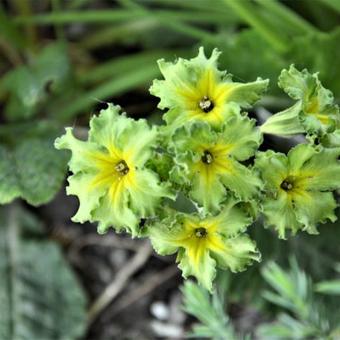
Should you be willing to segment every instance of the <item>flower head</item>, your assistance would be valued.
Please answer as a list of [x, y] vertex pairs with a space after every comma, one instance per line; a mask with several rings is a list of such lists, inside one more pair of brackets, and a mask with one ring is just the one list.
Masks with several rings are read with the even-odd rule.
[[268, 80], [263, 80], [259, 78], [255, 81], [250, 83], [243, 83], [233, 82], [231, 74], [217, 70], [217, 60], [220, 53], [215, 49], [209, 59], [205, 56], [203, 48], [201, 46], [198, 56], [189, 60], [179, 58], [175, 63], [165, 62], [163, 59], [158, 61], [159, 66], [165, 80], [155, 80], [150, 90], [152, 94], [160, 98], [158, 108], [170, 110], [164, 116], [167, 124], [175, 128], [186, 122], [193, 120], [201, 120], [209, 123], [216, 128], [228, 117], [235, 112], [239, 112], [240, 107], [249, 107], [260, 98], [261, 94], [266, 90], [268, 84]]
[[69, 184], [66, 193], [78, 196], [80, 204], [79, 209], [73, 218], [75, 222], [96, 221], [100, 222], [98, 228], [100, 232], [106, 231], [111, 225], [119, 230], [124, 227], [134, 235], [139, 234], [137, 229], [140, 219], [155, 214], [155, 209], [159, 204], [162, 197], [168, 197], [172, 196], [165, 184], [160, 183], [157, 174], [146, 168], [145, 163], [151, 157], [157, 133], [156, 129], [150, 129], [144, 120], [135, 121], [123, 115], [118, 114], [120, 107], [111, 105], [106, 110], [102, 110], [99, 116], [91, 118], [89, 136], [87, 141], [82, 141], [75, 138], [70, 127], [66, 129], [66, 134], [56, 140], [55, 144], [58, 149], [68, 149], [72, 151], [72, 156], [68, 166], [74, 174], [68, 178]]
[[219, 132], [213, 131], [209, 124], [202, 122], [195, 122], [191, 124], [177, 129], [172, 137], [172, 141], [176, 155], [175, 160], [176, 164], [171, 173], [171, 178], [176, 182], [183, 185], [188, 191], [191, 198], [204, 207], [205, 211], [218, 211], [222, 202], [230, 192], [242, 200], [249, 200], [253, 198], [262, 184], [260, 179], [246, 166], [240, 163], [253, 155], [262, 141], [262, 136], [254, 125], [255, 121], [243, 116], [233, 116], [228, 119]]
[[261, 127], [262, 132], [283, 135], [289, 135], [306, 132], [311, 135], [315, 134], [319, 136], [333, 131], [338, 128], [340, 123], [339, 108], [334, 102], [333, 94], [328, 90], [324, 88], [318, 78], [318, 74], [311, 74], [305, 69], [299, 72], [292, 64], [288, 70], [283, 70], [279, 78], [279, 86], [293, 99], [297, 101], [293, 106], [269, 118]]
[[216, 266], [223, 269], [229, 269], [233, 272], [241, 271], [254, 260], [260, 260], [260, 255], [256, 249], [255, 243], [248, 238], [245, 234], [240, 235], [252, 221], [251, 219], [242, 208], [238, 201], [230, 198], [219, 215], [211, 217], [201, 217], [196, 214], [189, 215], [182, 213], [169, 213], [167, 218], [161, 222], [149, 227], [148, 232], [155, 250], [162, 255], [169, 255], [177, 252], [177, 260], [184, 277], [195, 276], [202, 285], [211, 291], [216, 271]]
[[340, 187], [340, 164], [338, 160], [340, 153], [340, 149], [317, 149], [310, 145], [302, 144], [295, 147], [286, 155], [269, 151], [258, 154], [256, 159], [255, 166], [259, 171], [265, 184], [266, 195], [263, 200], [263, 211], [267, 225], [273, 225], [278, 231], [280, 238], [285, 238], [285, 233], [288, 228], [294, 234], [300, 229], [305, 230], [309, 233], [317, 233], [316, 227], [317, 223], [323, 223], [327, 220], [335, 222], [336, 218], [334, 211], [337, 205], [331, 191]]

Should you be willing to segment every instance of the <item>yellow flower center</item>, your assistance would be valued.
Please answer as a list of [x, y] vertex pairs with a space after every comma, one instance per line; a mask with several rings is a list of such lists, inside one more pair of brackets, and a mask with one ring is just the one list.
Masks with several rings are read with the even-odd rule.
[[293, 175], [290, 175], [285, 178], [280, 185], [280, 188], [287, 193], [289, 197], [293, 199], [297, 195], [303, 195], [306, 189], [305, 187], [306, 183], [305, 183], [308, 178], [308, 176], [302, 176], [297, 174]]
[[135, 179], [136, 173], [130, 154], [127, 152], [122, 152], [112, 145], [111, 145], [108, 152], [95, 152], [89, 155], [93, 161], [97, 171], [96, 175], [95, 175], [91, 184], [91, 188], [97, 187], [99, 186], [109, 188], [112, 195], [118, 199], [126, 188], [136, 188], [136, 183]]
[[223, 83], [219, 78], [214, 69], [209, 68], [203, 72], [201, 76], [195, 84], [191, 84], [185, 83], [178, 87], [177, 92], [178, 96], [182, 98], [187, 120], [196, 119], [205, 120], [215, 125], [222, 123], [224, 119], [223, 112], [225, 103], [227, 102], [228, 98], [232, 91], [234, 85]]

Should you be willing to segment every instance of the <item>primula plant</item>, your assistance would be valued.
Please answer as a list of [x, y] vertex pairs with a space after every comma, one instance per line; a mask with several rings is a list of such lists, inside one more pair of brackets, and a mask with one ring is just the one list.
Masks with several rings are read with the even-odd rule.
[[[104, 233], [111, 227], [119, 232], [124, 231], [135, 237], [149, 237], [156, 252], [162, 255], [174, 254], [184, 277], [194, 276], [202, 286], [212, 291], [217, 268], [238, 273], [262, 257], [255, 243], [247, 234], [247, 230], [257, 218], [267, 227], [277, 231], [281, 239], [302, 230], [315, 235], [318, 224], [337, 220], [334, 211], [337, 205], [333, 193], [340, 185], [340, 151], [337, 147], [337, 134], [339, 127], [339, 111], [330, 91], [322, 86], [316, 74], [311, 74], [306, 70], [299, 71], [293, 66], [281, 72], [278, 85], [296, 102], [289, 108], [271, 116], [262, 126], [258, 127], [255, 119], [250, 118], [247, 113], [268, 88], [268, 81], [258, 78], [248, 83], [233, 81], [232, 75], [218, 69], [217, 63], [220, 53], [215, 49], [208, 58], [201, 47], [197, 57], [187, 60], [179, 58], [173, 63], [160, 60], [159, 66], [164, 79], [154, 81], [150, 89], [151, 94], [159, 98], [158, 108], [165, 110], [164, 125], [150, 127], [144, 119], [134, 120], [121, 113], [120, 107], [111, 104], [91, 119], [87, 141], [76, 138], [76, 129], [67, 128], [66, 134], [56, 140], [55, 145], [58, 149], [68, 149], [73, 152], [68, 166], [72, 174], [68, 179], [67, 193], [79, 197], [79, 210], [72, 219], [77, 222], [98, 222], [98, 232]], [[306, 134], [305, 142], [292, 148], [287, 155], [270, 150], [259, 151], [264, 134], [291, 135]], [[178, 203], [178, 198], [183, 196], [192, 203], [193, 209], [186, 209]]]

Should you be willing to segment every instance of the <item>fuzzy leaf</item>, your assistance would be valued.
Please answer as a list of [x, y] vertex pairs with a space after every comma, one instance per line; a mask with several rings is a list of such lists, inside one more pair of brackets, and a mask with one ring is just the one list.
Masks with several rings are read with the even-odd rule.
[[41, 54], [36, 57], [30, 65], [24, 66], [20, 66], [7, 74], [4, 83], [4, 88], [11, 94], [5, 110], [7, 117], [12, 120], [27, 119], [35, 115], [40, 107], [53, 95], [59, 94], [60, 92], [65, 91], [65, 87], [70, 78], [71, 68], [65, 45], [61, 44], [51, 44], [42, 50]]
[[45, 139], [32, 138], [21, 141], [12, 151], [3, 145], [0, 145], [0, 204], [6, 204], [16, 198], [22, 198], [32, 205], [40, 205], [51, 200], [60, 188], [63, 181], [66, 169], [66, 163], [67, 159], [65, 153], [58, 153], [53, 147], [51, 140]]
[[0, 210], [0, 274], [1, 278], [0, 291], [1, 316], [0, 321], [0, 339], [7, 339], [80, 339], [84, 334], [86, 324], [85, 297], [74, 275], [64, 259], [58, 246], [41, 238], [42, 231], [37, 221], [30, 215], [17, 207], [11, 206], [6, 213], [5, 209]]

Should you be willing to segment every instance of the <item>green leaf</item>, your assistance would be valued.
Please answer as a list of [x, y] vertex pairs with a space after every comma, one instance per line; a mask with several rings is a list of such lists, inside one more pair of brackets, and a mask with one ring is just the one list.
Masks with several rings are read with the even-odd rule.
[[227, 315], [224, 310], [224, 307], [221, 303], [222, 298], [214, 290], [214, 296], [212, 299], [204, 288], [197, 285], [192, 282], [187, 281], [182, 287], [184, 310], [189, 314], [197, 318], [200, 323], [193, 326], [193, 331], [190, 335], [196, 338], [200, 338], [202, 337], [216, 340], [231, 339], [229, 340], [237, 339], [234, 329]]
[[291, 310], [302, 318], [306, 318], [308, 312], [308, 304], [310, 296], [311, 282], [304, 272], [300, 270], [295, 263], [291, 271], [287, 272], [272, 261], [263, 268], [262, 273], [264, 278], [277, 293], [266, 294], [263, 296], [269, 297], [270, 301], [283, 307]]
[[[272, 322], [263, 324], [257, 329], [256, 334], [260, 339], [304, 339], [308, 338], [323, 339], [335, 339], [338, 331], [338, 323], [339, 317], [338, 304], [334, 300], [334, 304], [330, 303], [325, 304], [326, 297], [320, 299], [314, 294], [312, 280], [299, 267], [295, 258], [290, 258], [290, 271], [283, 269], [275, 263], [271, 262], [262, 269], [262, 275], [272, 289], [264, 291], [263, 296], [270, 302], [280, 307], [277, 317]], [[329, 284], [325, 281], [325, 293]], [[320, 287], [322, 291], [323, 282], [320, 282]], [[318, 289], [318, 283], [315, 287]]]
[[62, 255], [60, 248], [55, 243], [41, 239], [42, 229], [37, 220], [31, 215], [15, 206], [10, 206], [8, 210], [0, 209], [0, 274], [1, 278], [0, 291], [0, 301], [2, 311], [0, 321], [0, 339], [80, 339], [84, 334], [86, 323], [85, 296], [75, 277]]
[[[330, 65], [332, 65], [332, 69], [338, 69], [340, 66], [340, 52], [338, 48], [340, 41], [340, 30], [338, 27], [326, 34], [311, 34], [298, 37], [295, 37], [292, 41], [289, 52], [285, 57], [289, 60], [289, 63], [295, 63], [300, 69], [307, 68], [312, 72], [318, 72], [318, 75], [324, 85], [336, 94], [338, 94], [340, 90], [340, 83], [338, 80], [329, 70]], [[318, 54], [314, 52], [318, 50]]]
[[316, 292], [324, 294], [335, 295], [340, 295], [340, 280], [338, 279], [339, 280], [334, 280], [318, 282], [315, 286], [315, 288]]
[[46, 139], [30, 138], [32, 139], [25, 139], [13, 148], [15, 149], [10, 149], [4, 145], [0, 145], [0, 204], [6, 204], [19, 197], [25, 200], [30, 204], [35, 205], [40, 205], [49, 202], [61, 187], [65, 175], [67, 158], [65, 153], [58, 153], [53, 147], [52, 140]]
[[10, 97], [5, 110], [6, 116], [11, 120], [27, 119], [33, 117], [47, 100], [53, 95], [61, 94], [65, 89], [69, 79], [71, 68], [65, 45], [59, 44], [51, 44], [44, 49], [33, 61], [32, 63], [26, 66], [20, 66], [6, 74], [4, 82], [4, 86], [9, 93]]

